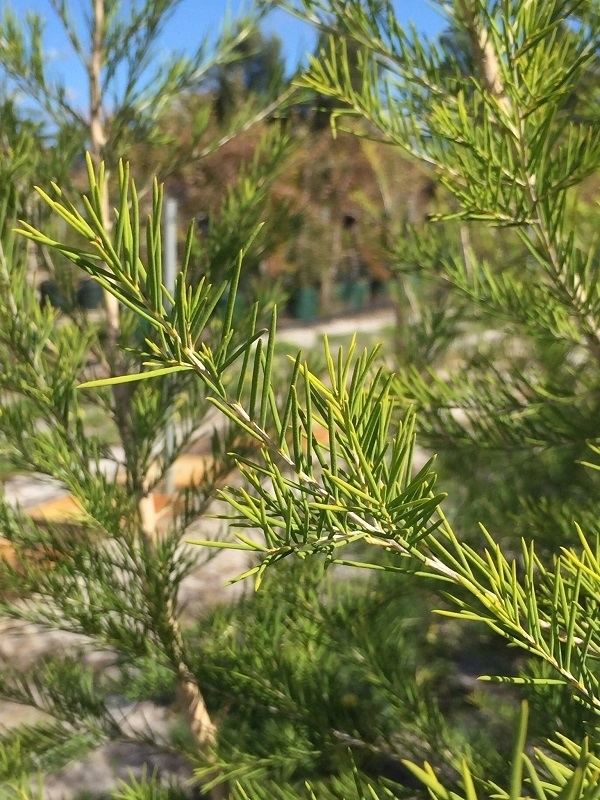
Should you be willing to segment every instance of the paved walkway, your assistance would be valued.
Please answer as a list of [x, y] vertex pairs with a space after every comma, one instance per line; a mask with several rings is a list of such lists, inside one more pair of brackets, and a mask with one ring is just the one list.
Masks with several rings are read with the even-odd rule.
[[334, 318], [329, 320], [301, 325], [295, 321], [291, 321], [281, 327], [278, 332], [278, 341], [287, 342], [304, 349], [308, 349], [317, 345], [322, 335], [333, 336], [350, 336], [355, 333], [376, 333], [395, 324], [395, 313], [393, 308], [383, 308]]

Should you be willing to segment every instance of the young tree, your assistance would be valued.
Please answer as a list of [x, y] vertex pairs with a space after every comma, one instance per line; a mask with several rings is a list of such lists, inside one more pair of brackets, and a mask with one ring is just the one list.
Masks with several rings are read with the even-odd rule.
[[[439, 186], [436, 225], [414, 231], [410, 245], [404, 236], [397, 242], [396, 257], [400, 270], [414, 273], [436, 289], [424, 298], [439, 312], [440, 324], [432, 325], [420, 365], [410, 362], [397, 384], [397, 391], [424, 410], [420, 418], [426, 440], [442, 450], [448, 475], [469, 471], [469, 480], [456, 487], [465, 509], [464, 530], [482, 513], [495, 513], [546, 538], [566, 528], [563, 522], [586, 505], [597, 484], [594, 477], [574, 463], [585, 457], [586, 441], [596, 437], [593, 300], [579, 280], [564, 267], [567, 257], [591, 264], [597, 259], [592, 229], [597, 215], [591, 198], [597, 184], [598, 144], [590, 79], [597, 69], [597, 42], [592, 9], [584, 5], [522, 9], [515, 22], [520, 42], [527, 26], [551, 24], [556, 43], [545, 71], [531, 85], [529, 56], [498, 30], [499, 5], [467, 2], [447, 6], [452, 35], [431, 46], [412, 39], [375, 9], [350, 9], [342, 16], [336, 3], [310, 6], [313, 19], [323, 27], [339, 24], [351, 39], [362, 44], [365, 81], [361, 88], [345, 76], [346, 57], [330, 55], [315, 64], [306, 81], [310, 85], [352, 105], [373, 135], [402, 148], [429, 167]], [[454, 54], [457, 37], [468, 43], [471, 68]], [[519, 86], [508, 72], [513, 56], [522, 76]], [[430, 374], [432, 351], [441, 375]], [[493, 182], [499, 199], [484, 193]], [[515, 516], [515, 494], [523, 502]], [[408, 324], [403, 338], [415, 338]], [[542, 181], [545, 189], [536, 191], [532, 184]], [[529, 185], [528, 196], [517, 189]], [[508, 168], [509, 160], [522, 166]]]
[[[30, 676], [6, 665], [0, 680], [2, 698], [33, 705], [56, 721], [23, 728], [2, 747], [2, 781], [60, 764], [110, 738], [150, 739], [152, 731], [126, 732], [126, 724], [110, 704], [110, 692], [122, 689], [142, 665], [154, 664], [172, 676], [187, 734], [181, 753], [208, 763], [217, 728], [207, 709], [199, 677], [180, 625], [179, 584], [202, 563], [181, 544], [189, 525], [208, 509], [216, 488], [234, 465], [227, 451], [243, 445], [237, 434], [220, 425], [212, 437], [210, 407], [198, 384], [183, 372], [137, 386], [124, 386], [94, 397], [80, 398], [74, 388], [83, 375], [137, 369], [141, 366], [137, 345], [152, 338], [146, 322], [125, 309], [119, 313], [117, 339], [104, 319], [95, 320], [75, 308], [69, 315], [40, 302], [27, 247], [11, 233], [18, 217], [31, 219], [30, 188], [35, 179], [52, 180], [51, 172], [68, 153], [44, 146], [42, 134], [34, 125], [6, 116], [2, 198], [0, 276], [2, 285], [0, 350], [2, 354], [0, 445], [3, 462], [20, 472], [56, 479], [76, 502], [77, 522], [44, 525], [1, 499], [1, 587], [3, 616], [87, 637], [84, 647], [111, 650], [122, 672], [118, 684], [92, 688], [92, 672], [81, 663], [76, 637], [73, 652], [49, 658]], [[257, 232], [270, 184], [286, 155], [287, 141], [273, 132], [265, 139], [212, 218], [210, 236], [205, 238], [203, 260], [236, 282], [240, 237], [256, 252], [269, 245], [269, 225]], [[155, 184], [146, 241], [139, 241], [140, 198], [132, 188], [128, 222], [121, 216], [113, 232], [104, 215], [108, 187], [105, 169], [103, 182], [94, 183], [84, 202], [107, 242], [112, 233], [120, 239], [115, 253], [126, 254], [143, 273], [147, 255], [162, 263], [162, 191]], [[167, 516], [160, 521], [154, 510], [166, 473], [203, 427], [209, 446], [201, 476], [192, 489], [182, 485], [167, 496]], [[226, 308], [225, 285], [210, 289], [206, 276], [195, 275], [195, 284], [204, 304], [197, 334], [208, 343], [232, 336], [233, 325], [245, 326], [245, 311], [227, 316], [227, 331], [211, 312]], [[193, 234], [189, 231], [184, 259], [190, 265]], [[111, 286], [110, 259], [101, 267]], [[167, 290], [163, 303], [173, 303], [173, 295]], [[121, 186], [128, 185], [128, 177], [121, 171]], [[39, 250], [53, 267], [47, 249]]]
[[[178, 674], [185, 715], [199, 747], [213, 741], [215, 731], [196, 678], [190, 673], [177, 621], [177, 585], [193, 564], [180, 556], [177, 544], [189, 519], [189, 507], [181, 513], [182, 492], [167, 498], [174, 518], [168, 532], [160, 530], [156, 507], [162, 479], [202, 425], [206, 426], [208, 409], [187, 376], [176, 376], [142, 387], [118, 386], [94, 403], [104, 419], [101, 432], [90, 433], [89, 408], [82, 409], [71, 390], [77, 372], [94, 367], [104, 373], [119, 374], [140, 363], [131, 346], [146, 336], [144, 326], [127, 312], [119, 314], [119, 303], [106, 291], [103, 323], [95, 326], [79, 308], [66, 309], [70, 321], [38, 307], [37, 293], [28, 287], [36, 258], [24, 260], [8, 233], [15, 215], [36, 222], [30, 192], [17, 204], [8, 191], [3, 223], [10, 258], [4, 265], [7, 292], [2, 309], [5, 324], [4, 358], [22, 377], [7, 369], [1, 385], [9, 406], [2, 419], [3, 445], [9, 464], [58, 478], [91, 515], [83, 527], [102, 528], [101, 536], [122, 537], [137, 551], [138, 589], [152, 606], [164, 590], [171, 596], [152, 625]], [[82, 109], [71, 97], [67, 81], [55, 77], [45, 59], [42, 17], [30, 13], [24, 24], [7, 9], [0, 30], [0, 63], [9, 85], [38, 110], [52, 133], [54, 144], [40, 148], [39, 155], [62, 153], [46, 165], [40, 157], [24, 171], [22, 184], [58, 179], [65, 190], [71, 182], [77, 150], [86, 142], [93, 163], [102, 165], [106, 177], [94, 187], [95, 213], [108, 235], [111, 230], [110, 191], [120, 155], [139, 144], [161, 154], [151, 170], [165, 176], [183, 162], [231, 137], [238, 128], [263, 118], [275, 106], [246, 108], [244, 120], [235, 119], [236, 129], [221, 129], [215, 143], [207, 142], [210, 98], [197, 110], [192, 137], [184, 143], [169, 134], [163, 121], [183, 92], [197, 89], [215, 67], [230, 63], [256, 23], [247, 18], [223, 33], [212, 52], [204, 41], [190, 57], [177, 55], [154, 67], [159, 37], [178, 2], [109, 3], [93, 0], [83, 22], [77, 9], [61, 1], [52, 4], [87, 81], [88, 100]], [[285, 155], [285, 140], [269, 134], [257, 149], [254, 161], [242, 174], [213, 220], [206, 258], [213, 268], [230, 273], [237, 256], [240, 235], [245, 242], [255, 229], [266, 201], [268, 185]], [[49, 427], [47, 446], [62, 451], [66, 462], [61, 469], [36, 455], [22, 440], [40, 425]], [[199, 491], [205, 506], [228, 463], [220, 438], [214, 444], [214, 466], [207, 469], [204, 486]], [[162, 254], [160, 212], [155, 211], [148, 242], [135, 244], [139, 254], [151, 250], [159, 260]], [[102, 459], [112, 461], [123, 485], [116, 489], [100, 473]], [[138, 194], [132, 198], [135, 230], [145, 202]], [[31, 394], [16, 401], [28, 364]], [[63, 267], [60, 257], [54, 264], [42, 247], [43, 264], [54, 273]], [[164, 570], [162, 579], [143, 577], [151, 562]], [[253, 243], [256, 253], [267, 245], [269, 233], [266, 227]], [[59, 392], [62, 398], [59, 424], [52, 409]], [[85, 624], [74, 617], [61, 623], [71, 630]], [[83, 570], [89, 589], [96, 578]], [[91, 513], [85, 487], [94, 494]], [[15, 320], [14, 307], [28, 308]], [[20, 419], [19, 437], [14, 438], [16, 417]], [[155, 186], [154, 205], [163, 199]], [[69, 337], [77, 338], [77, 347], [69, 347]], [[39, 340], [49, 340], [38, 354]], [[121, 530], [121, 519], [127, 519], [127, 531]], [[140, 191], [143, 196], [151, 184], [147, 181]], [[42, 128], [36, 142], [42, 146]], [[108, 446], [117, 437], [116, 449]]]
[[[526, 747], [527, 707], [523, 705], [510, 769], [499, 779], [482, 774], [476, 758], [454, 762], [456, 771], [446, 776], [429, 765], [405, 764], [435, 798], [598, 798], [597, 726], [600, 703], [597, 664], [600, 647], [596, 622], [600, 584], [598, 545], [593, 534], [578, 528], [575, 543], [550, 556], [537, 553], [532, 542], [523, 542], [520, 554], [504, 548], [486, 531], [483, 550], [459, 541], [443, 513], [430, 464], [413, 473], [414, 418], [401, 413], [395, 378], [377, 363], [377, 353], [326, 355], [329, 375], [325, 381], [297, 357], [289, 386], [278, 397], [272, 381], [273, 326], [265, 347], [193, 346], [203, 299], [181, 283], [173, 308], [167, 314], [160, 304], [160, 272], [152, 262], [145, 275], [132, 271], [127, 259], [111, 254], [110, 240], [78, 252], [29, 227], [27, 235], [68, 255], [148, 321], [159, 334], [149, 354], [158, 368], [193, 372], [208, 389], [212, 404], [262, 448], [259, 456], [237, 458], [249, 487], [224, 491], [238, 526], [262, 530], [263, 542], [239, 533], [229, 545], [256, 553], [260, 561], [251, 571], [258, 587], [276, 563], [294, 556], [320, 562], [425, 576], [436, 581], [450, 604], [443, 613], [482, 624], [533, 659], [523, 673], [489, 679], [522, 687], [533, 700], [541, 698], [554, 710], [556, 697], [577, 719], [574, 736], [564, 727], [565, 711], [549, 720], [545, 738], [533, 752]], [[571, 25], [571, 4], [565, 0], [546, 2], [457, 3], [450, 9], [458, 23], [469, 26], [483, 77], [461, 92], [458, 73], [449, 79], [440, 69], [439, 53], [402, 31], [389, 8], [361, 3], [303, 3], [313, 20], [362, 44], [363, 82], [355, 88], [337, 46], [311, 65], [306, 84], [337, 97], [366, 118], [385, 137], [434, 167], [458, 205], [459, 218], [513, 229], [531, 256], [538, 280], [528, 285], [518, 273], [499, 277], [476, 264], [445, 263], [450, 278], [466, 292], [518, 317], [529, 330], [567, 342], [589, 368], [584, 378], [593, 382], [598, 354], [598, 309], [594, 249], [569, 231], [571, 190], [598, 167], [600, 138], [585, 119], [572, 124], [561, 111], [583, 71], [596, 63], [595, 34], [583, 24]], [[516, 441], [531, 431], [529, 418], [496, 411], [493, 428], [478, 412], [470, 415], [468, 432], [472, 438], [496, 430]], [[402, 787], [378, 787], [355, 773], [353, 790], [341, 781], [333, 790], [334, 797], [401, 797]], [[236, 357], [250, 378], [249, 401], [227, 387], [224, 376]], [[540, 436], [573, 436], [559, 412], [534, 419]], [[236, 789], [239, 797], [260, 797], [265, 785]], [[89, 240], [90, 221], [76, 216], [72, 225]], [[98, 260], [110, 262], [114, 279], [98, 270]], [[280, 789], [281, 798], [303, 796], [298, 788]], [[567, 395], [560, 407], [575, 408], [576, 398]], [[456, 388], [468, 394], [471, 386], [456, 381]], [[57, 205], [61, 213], [75, 214], [75, 208]], [[120, 215], [126, 215], [126, 195], [123, 190]], [[548, 390], [540, 386], [536, 396], [546, 399]]]
[[[77, 10], [64, 1], [51, 4], [85, 76], [88, 100], [82, 109], [71, 99], [68, 82], [63, 78], [55, 78], [50, 71], [45, 56], [43, 39], [44, 27], [41, 15], [29, 14], [24, 24], [7, 8], [0, 29], [0, 64], [10, 83], [41, 111], [60, 132], [66, 126], [88, 145], [94, 164], [103, 161], [110, 176], [122, 154], [141, 142], [147, 147], [160, 146], [160, 155], [152, 171], [165, 176], [183, 159], [192, 158], [208, 125], [209, 115], [201, 108], [192, 127], [193, 135], [182, 152], [177, 139], [167, 136], [161, 121], [166, 111], [173, 108], [182, 92], [198, 87], [211, 69], [236, 59], [236, 51], [252, 31], [253, 23], [247, 19], [224, 33], [211, 54], [205, 41], [189, 56], [173, 55], [165, 62], [154, 67], [158, 39], [178, 5], [178, 0], [163, 2], [148, 0], [134, 4], [108, 3], [104, 0], [92, 0], [83, 22]], [[123, 370], [119, 340], [121, 329], [118, 304], [110, 294], [105, 294], [106, 342], [102, 352], [109, 368], [115, 374]], [[118, 389], [113, 393], [117, 422], [128, 460], [130, 392]], [[149, 531], [155, 523], [152, 498], [142, 489], [140, 497], [140, 512]], [[102, 184], [101, 217], [107, 226], [111, 225], [109, 180]], [[63, 185], [69, 173], [65, 171], [55, 176]]]

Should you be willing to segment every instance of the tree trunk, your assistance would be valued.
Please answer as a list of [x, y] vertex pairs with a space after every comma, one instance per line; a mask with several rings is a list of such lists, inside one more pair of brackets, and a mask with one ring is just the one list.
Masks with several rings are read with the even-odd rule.
[[[198, 683], [185, 663], [183, 649], [183, 643], [177, 619], [172, 611], [167, 611], [167, 631], [172, 640], [166, 644], [179, 678], [179, 692], [186, 720], [200, 751], [205, 751], [214, 745], [216, 738], [216, 728], [209, 715]], [[89, 128], [91, 155], [97, 166], [105, 156], [106, 136], [102, 91], [102, 75], [105, 59], [105, 0], [93, 0], [91, 56], [88, 64], [90, 97]], [[107, 350], [110, 367], [114, 374], [119, 374], [120, 368], [118, 341], [120, 330], [119, 302], [112, 294], [104, 292], [104, 301], [106, 316]], [[131, 430], [129, 409], [131, 398], [131, 388], [126, 384], [113, 387], [116, 420], [125, 451], [131, 451], [131, 440], [136, 432]], [[157, 521], [153, 496], [145, 491], [145, 481], [143, 476], [140, 481], [140, 499], [138, 505], [139, 522], [145, 547], [152, 549], [156, 543], [156, 525]], [[108, 232], [112, 229], [108, 182], [108, 176], [101, 188], [101, 209], [103, 225]], [[224, 787], [217, 787], [209, 793], [211, 800], [221, 800], [226, 796]]]
[[[166, 607], [156, 607], [156, 627], [161, 633], [161, 639], [166, 653], [178, 676], [177, 687], [178, 701], [190, 731], [199, 751], [207, 756], [210, 762], [210, 753], [217, 743], [217, 727], [210, 717], [199, 683], [186, 663], [185, 648], [181, 630], [175, 608], [170, 604]], [[227, 786], [223, 784], [211, 789], [207, 796], [211, 800], [225, 800], [228, 794]], [[152, 552], [156, 543], [156, 536], [154, 530], [151, 536], [143, 533], [144, 546], [147, 552]], [[215, 774], [219, 771], [215, 765]]]
[[477, 13], [476, 3], [471, 0], [457, 0], [457, 6], [458, 14], [468, 33], [471, 43], [472, 53], [486, 89], [497, 98], [500, 105], [505, 109], [509, 109], [509, 101], [505, 94], [498, 55], [490, 39], [490, 35], [486, 27], [480, 23]]
[[[104, 111], [102, 103], [102, 73], [105, 55], [104, 49], [105, 27], [105, 0], [93, 0], [92, 43], [89, 65], [89, 79], [90, 101], [89, 126], [91, 154], [97, 166], [102, 159], [107, 139], [104, 121]], [[119, 319], [119, 304], [117, 298], [105, 291], [104, 302], [106, 317], [107, 335], [109, 346], [109, 360], [114, 361], [120, 324]], [[102, 221], [107, 231], [112, 230], [112, 222], [110, 211], [108, 176], [101, 189], [101, 205]]]

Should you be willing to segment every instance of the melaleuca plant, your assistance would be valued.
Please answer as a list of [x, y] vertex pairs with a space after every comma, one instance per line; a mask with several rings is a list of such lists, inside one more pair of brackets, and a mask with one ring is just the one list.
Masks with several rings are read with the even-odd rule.
[[[478, 542], [462, 543], [443, 514], [431, 464], [413, 471], [414, 421], [397, 390], [400, 383], [378, 360], [377, 352], [326, 352], [327, 377], [316, 374], [298, 355], [287, 387], [273, 384], [274, 325], [252, 347], [253, 329], [238, 347], [197, 345], [194, 334], [203, 298], [181, 280], [172, 310], [165, 311], [156, 300], [161, 274], [134, 272], [124, 260], [111, 261], [114, 277], [108, 280], [97, 264], [112, 257], [107, 242], [77, 252], [28, 227], [28, 235], [69, 255], [160, 333], [148, 354], [153, 370], [188, 370], [206, 386], [212, 403], [261, 450], [236, 459], [246, 484], [222, 491], [239, 531], [226, 545], [256, 554], [258, 562], [250, 571], [258, 586], [279, 561], [295, 557], [323, 564], [407, 574], [438, 586], [444, 600], [443, 614], [484, 625], [539, 666], [528, 673], [486, 676], [488, 680], [520, 686], [532, 697], [556, 692], [580, 718], [579, 733], [569, 736], [557, 715], [532, 749], [527, 742], [527, 706], [523, 706], [510, 765], [498, 778], [484, 775], [476, 755], [450, 760], [451, 774], [407, 760], [405, 766], [436, 798], [598, 798], [597, 730], [600, 699], [597, 664], [600, 647], [596, 622], [600, 582], [599, 550], [595, 535], [577, 527], [570, 543], [555, 554], [539, 553], [530, 540], [505, 550], [486, 529]], [[362, 85], [346, 83], [343, 59], [314, 61], [306, 83], [338, 97], [392, 140], [435, 166], [464, 220], [510, 227], [531, 256], [538, 280], [528, 284], [519, 273], [499, 277], [475, 263], [453, 264], [449, 274], [467, 292], [483, 296], [543, 332], [571, 343], [593, 381], [597, 344], [594, 253], [568, 231], [570, 190], [597, 167], [598, 137], [585, 121], [571, 125], [561, 108], [582, 70], [592, 68], [595, 51], [584, 21], [569, 25], [570, 3], [455, 4], [454, 14], [472, 37], [482, 76], [460, 92], [458, 70], [453, 70], [449, 87], [436, 52], [407, 36], [380, 4], [303, 4], [313, 18], [364, 45]], [[493, 426], [521, 436], [530, 419], [489, 412], [489, 424], [475, 407], [469, 417], [469, 435], [475, 438]], [[397, 797], [402, 789], [376, 786], [349, 770], [353, 788], [341, 778], [333, 790], [334, 797]], [[282, 797], [312, 796], [310, 787], [279, 790]], [[241, 797], [260, 797], [261, 786], [232, 788]], [[238, 388], [231, 391], [223, 377], [234, 362]], [[262, 539], [243, 533], [243, 528], [262, 531]], [[229, 340], [229, 311], [225, 316], [225, 341]], [[562, 408], [576, 401], [561, 397]], [[542, 430], [553, 432], [547, 417]]]
[[[422, 440], [441, 450], [449, 476], [459, 471], [453, 504], [463, 506], [463, 531], [485, 513], [541, 540], [558, 542], [565, 533], [564, 519], [580, 518], [595, 527], [593, 501], [598, 481], [576, 463], [584, 457], [588, 440], [597, 438], [598, 299], [597, 294], [597, 181], [600, 154], [597, 83], [598, 63], [597, 4], [573, 2], [514, 3], [461, 0], [439, 4], [449, 29], [434, 43], [401, 28], [388, 3], [282, 3], [326, 31], [336, 31], [335, 42], [316, 59], [300, 82], [338, 102], [338, 128], [349, 113], [363, 123], [362, 133], [402, 149], [428, 168], [437, 186], [436, 201], [429, 206], [433, 224], [414, 230], [409, 247], [404, 237], [391, 249], [404, 285], [414, 285], [424, 311], [407, 310], [420, 337], [430, 316], [438, 311], [445, 323], [431, 326], [433, 346], [420, 351], [426, 358], [404, 365], [394, 390], [420, 409]], [[363, 81], [349, 80], [349, 52], [340, 51], [339, 36], [359, 47]], [[409, 330], [400, 334], [409, 342], [416, 336]]]
[[[125, 385], [116, 399], [112, 390], [83, 394], [75, 389], [86, 377], [111, 374], [102, 316], [70, 315], [41, 302], [32, 278], [27, 243], [12, 232], [22, 211], [23, 184], [31, 180], [27, 159], [13, 165], [14, 180], [4, 185], [1, 226], [0, 282], [2, 286], [0, 348], [3, 367], [1, 380], [0, 451], [5, 468], [33, 477], [57, 481], [76, 503], [75, 519], [54, 523], [35, 520], [3, 498], [0, 503], [0, 583], [2, 619], [29, 624], [76, 634], [66, 652], [49, 655], [26, 671], [2, 664], [0, 683], [1, 698], [37, 708], [42, 722], [17, 727], [1, 739], [3, 785], [56, 769], [107, 740], [130, 740], [169, 750], [170, 746], [146, 728], [132, 732], [110, 699], [123, 694], [125, 683], [151, 663], [170, 676], [169, 704], [176, 703], [186, 734], [179, 750], [191, 763], [198, 758], [207, 764], [217, 728], [206, 707], [199, 675], [191, 666], [190, 644], [180, 626], [179, 588], [183, 580], [205, 562], [183, 545], [190, 523], [198, 524], [234, 463], [229, 452], [254, 446], [239, 430], [223, 425], [212, 436], [211, 405], [192, 372], [166, 369], [161, 380]], [[269, 244], [269, 226], [256, 231], [271, 180], [286, 153], [287, 143], [276, 134], [266, 137], [253, 162], [230, 189], [222, 211], [216, 210], [211, 223], [214, 238], [204, 242], [204, 249], [213, 247], [218, 271], [233, 276], [215, 285], [195, 274], [196, 296], [195, 345], [213, 348], [221, 360], [214, 377], [218, 380], [229, 359], [259, 334], [245, 334], [256, 325], [257, 311], [248, 293], [233, 312], [239, 271], [239, 237], [254, 232], [250, 246], [256, 254]], [[89, 161], [91, 187], [82, 204], [63, 214], [69, 226], [76, 220], [86, 239], [109, 249], [97, 262], [104, 288], [115, 290], [118, 260], [125, 259], [138, 279], [161, 269], [162, 190], [156, 185], [145, 233], [139, 228], [140, 202], [125, 167], [119, 175], [124, 198], [112, 240], [100, 222], [104, 190]], [[159, 352], [165, 338], [156, 340], [150, 314], [142, 318], [131, 312], [130, 285], [123, 295], [127, 306], [120, 313], [119, 364], [138, 370], [148, 346]], [[165, 475], [204, 427], [210, 451], [204, 455], [202, 474], [191, 487], [173, 485], [166, 494], [168, 514], [155, 514], [154, 498], [164, 493]], [[106, 650], [119, 668], [119, 678], [98, 683], [84, 656], [92, 649]], [[158, 316], [175, 298], [157, 279], [155, 299]], [[194, 233], [190, 229], [183, 258], [184, 271], [196, 267], [191, 256]], [[78, 252], [76, 244], [67, 243], [64, 252], [70, 259]], [[52, 209], [61, 210], [62, 196]], [[211, 263], [210, 251], [201, 255]]]
[[[229, 432], [223, 429], [211, 441], [201, 484], [194, 492], [167, 487], [167, 524], [159, 519], [156, 499], [165, 494], [165, 479], [175, 461], [192, 444], [199, 427], [210, 425], [210, 406], [188, 375], [176, 374], [154, 384], [119, 387], [81, 402], [74, 389], [81, 376], [99, 369], [101, 374], [119, 373], [139, 363], [136, 344], [147, 336], [146, 326], [105, 293], [104, 314], [88, 315], [75, 301], [77, 280], [66, 259], [30, 242], [24, 248], [11, 233], [17, 218], [39, 225], [46, 206], [31, 190], [32, 184], [58, 181], [65, 192], [77, 179], [77, 158], [86, 142], [94, 158], [107, 161], [106, 179], [94, 185], [87, 212], [110, 229], [110, 194], [120, 152], [137, 146], [165, 176], [191, 157], [212, 151], [271, 112], [276, 104], [258, 107], [254, 97], [218, 131], [210, 130], [210, 97], [196, 104], [192, 136], [184, 142], [169, 129], [167, 108], [204, 84], [212, 69], [232, 63], [254, 24], [247, 19], [222, 35], [214, 47], [202, 41], [191, 57], [173, 55], [154, 72], [151, 66], [156, 45], [177, 3], [114, 4], [96, 0], [84, 21], [69, 3], [52, 3], [52, 9], [87, 80], [89, 105], [83, 110], [69, 92], [68, 78], [48, 69], [42, 16], [31, 13], [23, 20], [6, 8], [0, 24], [0, 68], [8, 87], [36, 113], [29, 116], [17, 101], [5, 103], [2, 118], [1, 286], [2, 354], [0, 454], [4, 471], [57, 480], [79, 507], [77, 525], [39, 525], [2, 500], [1, 552], [3, 616], [88, 636], [99, 647], [110, 647], [134, 671], [150, 661], [177, 673], [179, 705], [198, 753], [214, 739], [215, 726], [205, 707], [197, 676], [191, 675], [179, 624], [178, 590], [183, 579], [200, 564], [180, 547], [186, 529], [210, 504], [215, 488], [231, 468]], [[108, 738], [119, 738], [123, 726], [92, 692], [90, 673], [72, 653], [37, 667], [35, 676], [3, 669], [2, 696], [39, 707], [58, 722], [16, 732], [5, 742], [7, 757], [1, 780], [52, 770]], [[191, 259], [191, 235], [186, 256], [199, 273], [209, 264], [221, 277], [231, 270], [241, 246], [256, 228], [271, 182], [286, 154], [287, 142], [276, 135], [266, 135], [222, 204], [215, 208], [200, 258]], [[129, 253], [162, 255], [160, 211], [163, 196], [156, 188], [150, 205], [143, 195], [153, 188], [150, 179], [130, 201], [136, 239]], [[59, 286], [60, 312], [41, 302], [35, 286], [42, 272]], [[267, 227], [254, 240], [254, 259], [270, 246]], [[148, 234], [140, 243], [138, 223], [154, 203]], [[207, 314], [205, 337], [219, 339], [218, 329]], [[225, 302], [216, 290], [204, 298], [208, 305]], [[100, 697], [119, 688], [102, 686]]]
[[[521, 555], [506, 554], [486, 531], [482, 550], [460, 542], [442, 512], [430, 463], [413, 472], [414, 418], [400, 414], [398, 401], [391, 392], [394, 378], [377, 364], [377, 351], [334, 355], [326, 348], [327, 378], [314, 373], [298, 355], [286, 390], [276, 393], [272, 377], [275, 331], [272, 323], [264, 339], [251, 327], [242, 341], [235, 344], [230, 327], [234, 305], [230, 299], [223, 321], [225, 333], [216, 348], [195, 341], [197, 320], [203, 314], [202, 293], [186, 285], [183, 271], [173, 307], [168, 313], [160, 307], [162, 293], [155, 264], [153, 274], [132, 271], [126, 257], [112, 256], [110, 242], [101, 242], [101, 228], [91, 228], [97, 242], [93, 250], [74, 250], [28, 227], [28, 236], [66, 253], [149, 322], [159, 335], [147, 341], [149, 372], [93, 381], [89, 386], [131, 381], [180, 370], [193, 373], [208, 390], [208, 399], [235, 426], [257, 444], [261, 454], [237, 454], [237, 464], [247, 484], [220, 492], [234, 511], [229, 516], [238, 527], [262, 530], [264, 542], [239, 532], [232, 541], [216, 544], [256, 553], [259, 562], [250, 570], [258, 587], [269, 568], [288, 557], [315, 558], [322, 564], [405, 573], [437, 580], [449, 604], [443, 613], [484, 624], [509, 643], [536, 658], [548, 672], [526, 676], [489, 675], [487, 680], [566, 691], [565, 700], [583, 710], [583, 726], [593, 733], [600, 705], [596, 662], [600, 646], [594, 620], [598, 599], [599, 567], [597, 547], [580, 532], [580, 546], [565, 549], [550, 562], [542, 561], [532, 544], [524, 541]], [[526, 715], [523, 711], [505, 797], [520, 798], [535, 790], [538, 797], [596, 797], [598, 762], [589, 739], [571, 740], [559, 730], [547, 732], [547, 742], [534, 758], [524, 750]], [[476, 797], [475, 777], [483, 792], [503, 791], [496, 782], [486, 782], [476, 757], [455, 765], [466, 798]], [[431, 766], [421, 767], [407, 760], [404, 767], [440, 797], [450, 796]], [[235, 363], [236, 385], [230, 388], [223, 376]], [[75, 214], [75, 207], [52, 201], [59, 214]], [[90, 240], [87, 221], [78, 217], [75, 224]], [[111, 281], [98, 263], [111, 259]], [[546, 770], [555, 775], [555, 783], [547, 781]], [[127, 214], [123, 199], [120, 214]]]

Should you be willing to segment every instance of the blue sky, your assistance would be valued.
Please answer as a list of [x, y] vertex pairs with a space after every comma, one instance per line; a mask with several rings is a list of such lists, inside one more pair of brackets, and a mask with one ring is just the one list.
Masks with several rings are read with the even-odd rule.
[[[164, 31], [157, 54], [158, 58], [173, 50], [187, 52], [193, 51], [199, 40], [206, 36], [216, 34], [226, 13], [234, 15], [249, 7], [247, 0], [181, 0], [180, 4]], [[29, 11], [34, 11], [42, 15], [46, 21], [45, 46], [50, 56], [52, 70], [62, 77], [76, 102], [82, 95], [85, 85], [80, 71], [48, 0], [0, 0], [0, 7], [10, 6], [21, 19]], [[271, 13], [264, 25], [265, 32], [277, 34], [282, 40], [288, 65], [294, 65], [314, 45], [314, 33], [310, 27], [281, 10]], [[417, 28], [430, 35], [436, 35], [443, 27], [443, 19], [429, 0], [393, 0], [396, 11], [401, 23], [414, 22]], [[90, 0], [68, 0], [75, 15], [80, 17], [90, 4]]]

